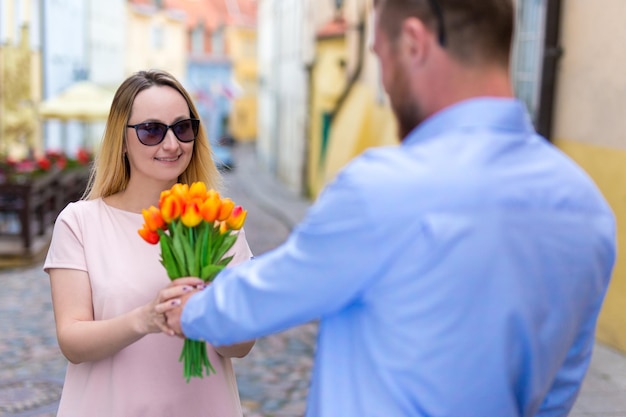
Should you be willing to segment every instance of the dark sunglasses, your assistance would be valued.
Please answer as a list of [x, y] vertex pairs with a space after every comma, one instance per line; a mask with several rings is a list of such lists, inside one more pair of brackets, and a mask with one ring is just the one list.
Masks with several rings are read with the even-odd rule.
[[134, 128], [138, 138], [141, 143], [147, 146], [153, 146], [157, 145], [163, 141], [170, 127], [178, 140], [182, 142], [190, 142], [195, 140], [197, 136], [200, 122], [198, 119], [186, 119], [177, 122], [171, 125], [167, 125], [159, 122], [149, 122], [132, 125], [127, 125], [128, 128]]
[[443, 12], [441, 6], [437, 0], [427, 0], [437, 20], [438, 30], [438, 40], [441, 47], [446, 47], [446, 34], [444, 25]]

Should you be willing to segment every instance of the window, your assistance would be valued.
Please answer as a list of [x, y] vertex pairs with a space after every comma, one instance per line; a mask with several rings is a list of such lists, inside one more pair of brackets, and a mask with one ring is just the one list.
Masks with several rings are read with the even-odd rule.
[[223, 55], [225, 51], [224, 44], [224, 34], [223, 27], [215, 30], [212, 35], [212, 50], [213, 54], [219, 56]]
[[164, 45], [164, 31], [162, 27], [158, 24], [154, 24], [152, 28], [152, 45], [154, 49], [162, 49]]
[[546, 2], [542, 0], [516, 0], [517, 14], [516, 31], [514, 42], [511, 73], [516, 96], [525, 103], [535, 123], [537, 122], [539, 110], [539, 102], [544, 49], [544, 37], [546, 13]]
[[192, 31], [191, 36], [191, 50], [192, 54], [200, 55], [204, 53], [205, 48], [204, 47], [204, 28], [202, 24], [197, 25]]

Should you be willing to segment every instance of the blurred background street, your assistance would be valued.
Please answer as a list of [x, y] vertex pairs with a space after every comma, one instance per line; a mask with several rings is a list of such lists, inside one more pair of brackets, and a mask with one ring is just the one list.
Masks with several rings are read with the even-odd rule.
[[[371, 147], [397, 145], [397, 124], [382, 84], [379, 63], [370, 48], [372, 37], [372, 0], [0, 0], [0, 417], [54, 417], [66, 366], [56, 343], [48, 278], [40, 268], [56, 215], [67, 203], [80, 197], [100, 141], [115, 89], [127, 76], [141, 69], [160, 68], [177, 76], [192, 95], [226, 181], [226, 195], [250, 210], [245, 229], [253, 252], [261, 254], [278, 246], [324, 187], [352, 159]], [[524, 103], [538, 132], [582, 167], [597, 184], [616, 214], [619, 242], [626, 242], [626, 118], [622, 117], [626, 102], [626, 59], [620, 39], [626, 37], [624, 0], [516, 0], [517, 18], [511, 61], [511, 79], [517, 97]], [[235, 362], [246, 417], [294, 417], [303, 415], [316, 334], [315, 322], [259, 340], [249, 356]], [[612, 282], [599, 319], [595, 354], [581, 393], [571, 417], [626, 417], [626, 245], [620, 245]]]
[[[54, 417], [62, 386], [66, 362], [59, 350], [56, 340], [48, 277], [41, 269], [41, 263], [37, 262], [30, 266], [0, 270], [0, 336], [0, 417]], [[245, 417], [300, 417], [304, 414], [315, 345], [316, 323], [309, 323], [276, 335], [261, 338], [247, 357], [234, 361]], [[274, 248], [285, 240], [290, 230], [304, 214], [309, 205], [308, 201], [298, 197], [258, 169], [254, 161], [254, 148], [249, 145], [241, 145], [232, 149], [239, 168], [225, 174], [227, 190], [223, 193], [249, 210], [245, 230], [254, 254], [261, 254]], [[571, 417], [626, 417], [626, 356], [602, 344], [598, 344], [581, 394]]]

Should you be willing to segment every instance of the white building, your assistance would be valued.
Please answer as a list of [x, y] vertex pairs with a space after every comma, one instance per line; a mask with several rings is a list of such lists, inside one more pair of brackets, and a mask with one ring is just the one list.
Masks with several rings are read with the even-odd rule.
[[259, 97], [259, 132], [257, 140], [257, 149], [260, 162], [293, 191], [301, 194], [304, 190], [304, 168], [306, 159], [309, 89], [309, 70], [313, 63], [314, 57], [316, 28], [331, 16], [334, 9], [330, 0], [260, 0], [258, 9], [259, 65], [260, 86]]

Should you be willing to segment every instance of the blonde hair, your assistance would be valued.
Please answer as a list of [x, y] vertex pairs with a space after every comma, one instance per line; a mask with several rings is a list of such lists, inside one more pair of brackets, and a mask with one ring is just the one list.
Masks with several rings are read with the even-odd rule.
[[[178, 91], [185, 99], [188, 105], [191, 118], [200, 118], [197, 110], [189, 94], [178, 80], [170, 74], [161, 70], [148, 70], [135, 73], [126, 79], [118, 88], [113, 99], [101, 145], [95, 157], [88, 183], [83, 199], [89, 200], [112, 195], [121, 191], [127, 187], [130, 177], [130, 166], [123, 150], [126, 137], [127, 127], [131, 114], [133, 103], [138, 93], [153, 86], [168, 86]], [[221, 185], [221, 176], [214, 162], [212, 152], [203, 123], [200, 123], [198, 134], [194, 143], [193, 153], [189, 164], [178, 180], [182, 183], [190, 184], [196, 181], [203, 181], [209, 188], [218, 189]]]

